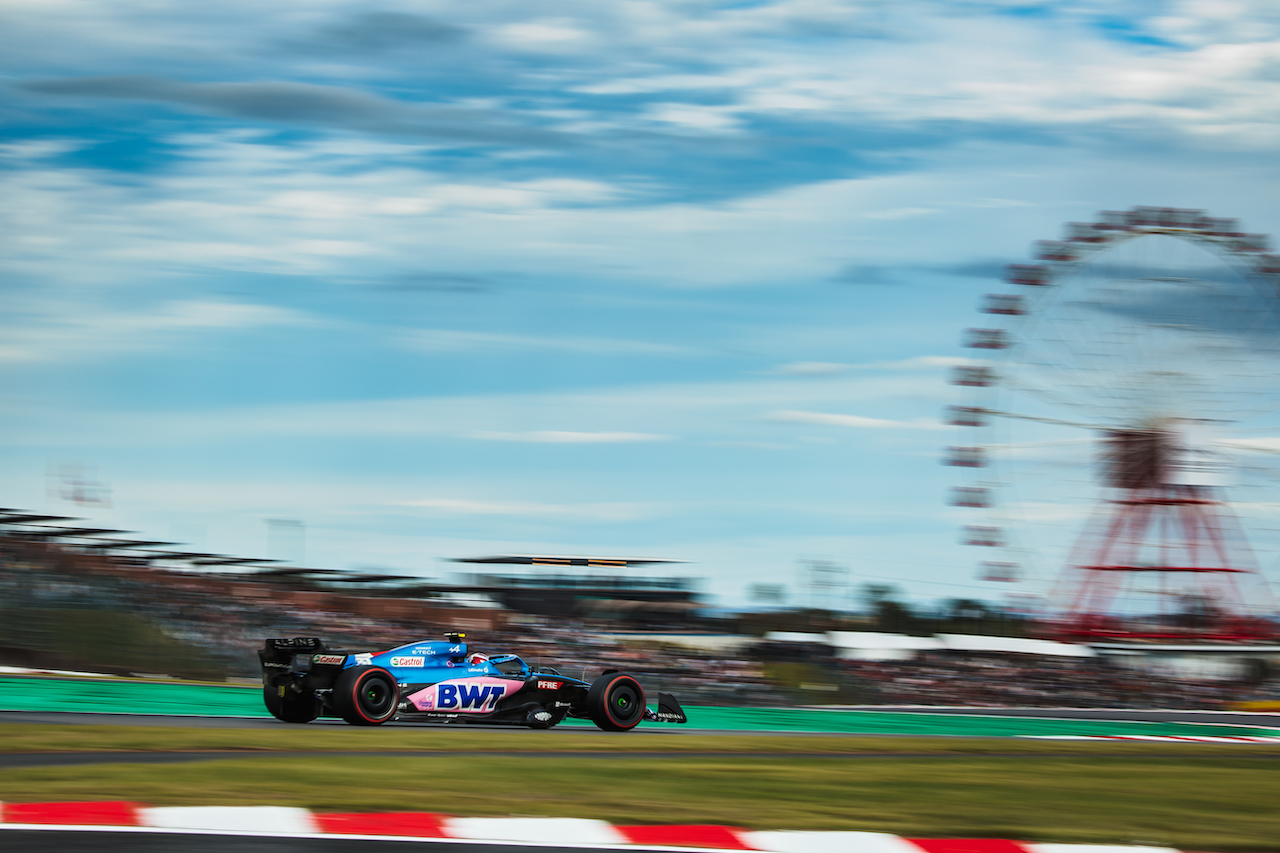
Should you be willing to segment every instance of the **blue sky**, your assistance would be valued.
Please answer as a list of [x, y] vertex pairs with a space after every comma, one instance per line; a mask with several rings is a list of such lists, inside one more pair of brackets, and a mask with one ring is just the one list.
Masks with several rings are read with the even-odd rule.
[[[0, 480], [4, 504], [60, 511], [225, 554], [267, 555], [269, 518], [303, 520], [308, 565], [448, 575], [450, 558], [506, 551], [678, 558], [720, 604], [743, 604], [750, 583], [781, 583], [806, 602], [801, 560], [828, 559], [848, 567], [853, 583], [892, 579], [917, 599], [1003, 594], [973, 576], [979, 555], [957, 543], [963, 513], [944, 504], [956, 476], [938, 457], [957, 437], [938, 418], [960, 395], [945, 381], [984, 293], [1007, 290], [998, 271], [1070, 221], [1140, 204], [1201, 208], [1279, 233], [1280, 12], [1266, 2], [869, 3], [845, 0], [420, 3], [111, 3], [15, 0], [0, 10], [0, 288]], [[47, 473], [60, 464], [84, 465], [111, 487], [110, 507], [81, 507], [59, 499]]]

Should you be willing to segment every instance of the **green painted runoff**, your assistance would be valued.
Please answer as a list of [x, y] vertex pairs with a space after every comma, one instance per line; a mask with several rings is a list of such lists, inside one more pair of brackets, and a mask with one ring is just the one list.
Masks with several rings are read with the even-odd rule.
[[[1192, 736], [1276, 736], [1280, 731], [1259, 727], [1172, 723], [1016, 718], [975, 715], [967, 716], [857, 710], [787, 709], [697, 707], [686, 708], [689, 718], [686, 730], [808, 732], [850, 734], [932, 735], [996, 737], [1131, 735]], [[44, 676], [40, 677], [0, 677], [0, 711], [113, 713], [245, 717], [269, 717], [263, 704], [261, 687], [251, 686]], [[566, 721], [566, 725], [592, 725], [582, 721]]]

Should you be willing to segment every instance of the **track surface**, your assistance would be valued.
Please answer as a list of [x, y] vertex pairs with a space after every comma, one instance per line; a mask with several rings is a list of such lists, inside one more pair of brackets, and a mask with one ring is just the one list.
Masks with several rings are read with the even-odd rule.
[[1256, 712], [1105, 709], [1002, 708], [978, 708], [919, 706], [858, 706], [858, 710], [896, 711], [948, 715], [980, 715], [984, 716], [1121, 721], [1206, 723], [1233, 725], [1280, 727], [1280, 713], [1262, 713]]
[[[338, 756], [374, 756], [417, 758], [471, 756], [522, 757], [530, 754], [519, 750], [462, 750], [298, 751], [222, 750], [155, 752], [99, 751], [20, 753], [0, 753], [0, 768], [74, 766], [107, 763], [171, 764], [203, 761]], [[962, 714], [1026, 719], [1176, 723], [1199, 722], [1232, 725], [1280, 725], [1280, 716], [1245, 713], [1076, 709], [969, 709], [936, 709], [940, 717]], [[24, 712], [0, 712], [0, 723], [95, 725], [246, 729], [291, 729], [295, 728], [270, 718]], [[731, 753], [735, 758], [804, 758], [838, 760], [861, 760], [873, 758], [968, 758], [966, 754], [937, 752], [879, 753], [870, 751], [852, 754], [846, 752], [814, 753]], [[682, 757], [719, 757], [726, 753], [646, 751], [621, 754], [569, 750], [537, 751], [537, 757], [604, 759]], [[821, 732], [745, 731], [719, 732], [673, 726], [636, 729], [630, 736], [669, 733], [690, 735], [718, 733], [764, 737], [791, 736], [823, 736]], [[520, 731], [539, 739], [567, 733], [614, 737], [618, 735], [584, 727], [559, 727], [550, 731], [533, 731], [520, 727], [485, 726], [471, 731]], [[319, 720], [309, 725], [325, 729], [346, 729], [346, 724], [336, 720]], [[1280, 759], [1280, 753], [1239, 753], [1235, 757]], [[887, 737], [920, 736], [915, 734], [873, 732], [858, 736]], [[901, 712], [932, 714], [934, 709], [898, 708]], [[395, 726], [442, 728], [440, 724], [407, 723]], [[1055, 753], [1037, 753], [1037, 757], [1052, 758]], [[1113, 757], [1124, 758], [1132, 756], [1117, 752]], [[1077, 754], [1064, 752], [1061, 757], [1071, 757]], [[932, 737], [953, 737], [944, 733]]]
[[[1030, 708], [952, 708], [868, 706], [855, 709], [872, 713], [899, 713], [923, 716], [967, 716], [1040, 720], [1064, 720], [1161, 723], [1194, 723], [1235, 726], [1280, 728], [1280, 714], [1244, 712]], [[0, 724], [11, 723], [73, 725], [112, 725], [116, 726], [275, 729], [290, 726], [269, 717], [182, 716], [155, 714], [52, 712], [0, 710]], [[782, 735], [825, 734], [821, 732], [782, 731], [776, 730], [698, 729], [675, 725], [657, 726], [640, 726], [630, 734], [724, 734], [773, 736]], [[562, 726], [549, 731], [539, 731], [533, 736], [546, 736], [561, 733], [613, 735], [588, 726]], [[309, 726], [346, 728], [346, 724], [337, 719], [320, 719]], [[865, 736], [919, 736], [923, 733], [867, 731]], [[395, 726], [443, 728], [444, 724], [396, 722]], [[484, 726], [489, 730], [529, 731], [523, 727]], [[478, 731], [477, 727], [467, 726], [468, 731]], [[458, 723], [451, 728], [462, 728]]]
[[[427, 848], [417, 847], [435, 853], [528, 853], [534, 849], [546, 853], [599, 853], [595, 848], [541, 846], [535, 847], [498, 843], [465, 843], [434, 839], [378, 840], [363, 838], [321, 837], [285, 838], [185, 833], [105, 830], [42, 830], [0, 829], [0, 849], [36, 853], [158, 853], [269, 853], [397, 853], [416, 849], [407, 845], [430, 844]], [[655, 849], [629, 846], [627, 850], [641, 853]]]
[[[935, 759], [972, 761], [976, 756], [969, 753], [928, 752], [862, 752], [858, 753], [762, 752], [638, 752], [610, 753], [575, 751], [540, 751], [536, 753], [513, 751], [359, 751], [287, 751], [107, 752], [28, 753], [0, 754], [0, 770], [20, 768], [82, 766], [98, 764], [173, 764], [223, 760], [291, 760], [310, 757], [329, 758], [365, 757], [392, 758], [431, 758], [486, 757], [547, 759], [558, 758], [618, 761], [622, 760], [723, 758], [761, 760], [778, 759], [831, 760], [840, 761]], [[1005, 753], [983, 752], [979, 758], [1081, 759], [1080, 753], [1070, 752]], [[1232, 752], [1230, 758], [1280, 761], [1280, 753]], [[1091, 752], [1087, 758], [1133, 760], [1132, 752], [1105, 753]], [[1142, 758], [1187, 758], [1183, 752], [1144, 753]]]

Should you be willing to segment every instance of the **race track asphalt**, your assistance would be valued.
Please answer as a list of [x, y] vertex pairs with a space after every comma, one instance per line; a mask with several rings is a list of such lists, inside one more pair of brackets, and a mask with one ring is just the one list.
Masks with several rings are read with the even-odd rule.
[[[530, 853], [530, 846], [498, 843], [428, 839], [385, 839], [329, 837], [270, 837], [221, 834], [88, 829], [78, 830], [49, 829], [43, 830], [6, 829], [0, 826], [0, 849], [26, 853], [201, 853], [404, 853], [415, 850], [437, 853]], [[539, 853], [599, 853], [596, 848], [537, 846]], [[647, 853], [651, 848], [628, 846], [629, 853]]]
[[[1161, 723], [1185, 723], [1280, 728], [1280, 713], [1169, 710], [1034, 708], [974, 708], [899, 706], [862, 706], [851, 710], [933, 716], [968, 716], [1041, 720], [1064, 720]], [[116, 713], [97, 713], [0, 710], [0, 724], [11, 723], [73, 725], [115, 725], [119, 726], [217, 728], [276, 729], [290, 726], [269, 717], [232, 717], [205, 715], [175, 715]], [[630, 734], [724, 734], [768, 736], [813, 734], [818, 736], [824, 732], [781, 731], [770, 729], [709, 729], [670, 725], [639, 727]], [[562, 733], [612, 735], [589, 726], [564, 726], [545, 732], [537, 732], [534, 736]], [[338, 719], [319, 719], [309, 725], [341, 728], [347, 725]], [[865, 736], [921, 736], [918, 732], [898, 733], [867, 731]], [[443, 727], [435, 723], [396, 722], [394, 726]], [[528, 731], [522, 726], [488, 726], [509, 731]]]
[[[1269, 713], [1226, 711], [1115, 709], [1014, 708], [940, 707], [936, 706], [875, 706], [874, 710], [924, 713], [947, 715], [980, 715], [984, 716], [1119, 721], [1207, 723], [1217, 724], [1280, 727], [1280, 713]], [[859, 706], [866, 710], [872, 710], [874, 706]]]

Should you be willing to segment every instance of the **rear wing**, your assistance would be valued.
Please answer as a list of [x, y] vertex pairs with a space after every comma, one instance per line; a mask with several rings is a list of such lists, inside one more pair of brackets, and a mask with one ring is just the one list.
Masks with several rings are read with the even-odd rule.
[[309, 662], [312, 656], [325, 650], [324, 642], [319, 638], [311, 637], [265, 639], [263, 648], [258, 651], [258, 656], [264, 670], [284, 670], [290, 669], [296, 655], [306, 655]]
[[294, 638], [275, 638], [265, 640], [264, 650], [285, 650], [302, 652], [309, 651], [318, 651], [324, 647], [322, 640], [314, 637], [296, 637]]

